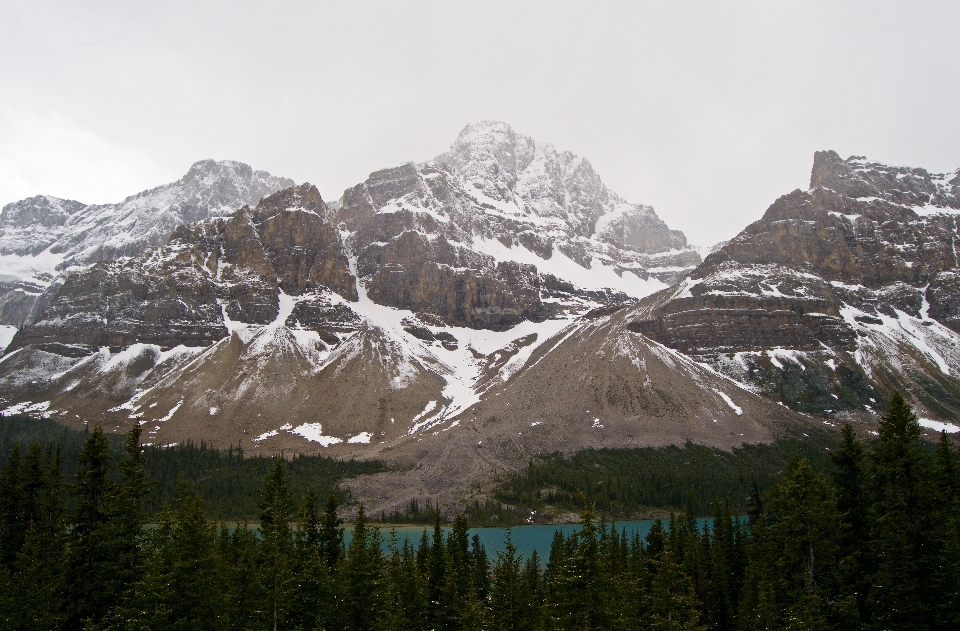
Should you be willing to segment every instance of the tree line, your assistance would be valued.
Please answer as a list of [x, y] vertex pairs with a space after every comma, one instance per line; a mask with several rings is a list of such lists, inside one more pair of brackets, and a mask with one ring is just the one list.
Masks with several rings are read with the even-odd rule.
[[[438, 523], [415, 544], [373, 527], [360, 507], [347, 545], [335, 494], [324, 502], [311, 487], [296, 504], [286, 461], [276, 458], [264, 478], [259, 495], [259, 528], [223, 526], [208, 520], [200, 494], [181, 478], [177, 492], [154, 528], [145, 528], [144, 502], [151, 489], [136, 428], [129, 434], [114, 476], [106, 436], [98, 429], [91, 432], [79, 455], [76, 474], [69, 486], [63, 477], [57, 449], [35, 445], [8, 458], [0, 474], [0, 613], [3, 629], [243, 630], [247, 629], [442, 630], [664, 629], [752, 631], [762, 629], [914, 629], [935, 631], [960, 628], [960, 470], [957, 451], [944, 434], [932, 453], [922, 446], [916, 416], [897, 394], [880, 422], [878, 439], [868, 450], [846, 426], [829, 474], [816, 471], [804, 457], [795, 456], [769, 492], [752, 491], [745, 520], [731, 516], [729, 502], [716, 502], [712, 522], [699, 527], [691, 499], [687, 510], [664, 523], [658, 521], [643, 539], [598, 520], [588, 502], [581, 513], [581, 528], [567, 537], [557, 531], [547, 556], [520, 557], [508, 534], [504, 550], [489, 556], [461, 513], [448, 533]], [[68, 513], [63, 500], [65, 490], [76, 500]]]
[[[147, 510], [152, 513], [175, 497], [178, 479], [181, 475], [192, 483], [203, 498], [208, 517], [218, 520], [237, 521], [244, 519], [256, 519], [259, 512], [257, 501], [263, 478], [273, 465], [274, 458], [251, 453], [236, 445], [223, 450], [213, 448], [204, 443], [188, 442], [171, 446], [143, 445], [146, 472], [152, 483], [146, 499]], [[55, 446], [60, 448], [62, 473], [69, 478], [76, 474], [79, 463], [78, 456], [91, 433], [68, 428], [49, 420], [12, 417], [0, 422], [0, 465], [14, 453], [19, 453], [20, 446], [38, 442], [41, 447]], [[349, 492], [340, 487], [341, 480], [359, 475], [383, 472], [390, 469], [380, 460], [343, 460], [317, 455], [294, 454], [287, 460], [294, 497], [299, 499], [309, 484], [322, 496], [335, 492], [341, 502], [350, 501]], [[125, 457], [123, 435], [106, 433], [111, 458], [117, 462]], [[68, 508], [72, 508], [75, 497], [68, 494]]]
[[555, 510], [578, 511], [584, 507], [581, 496], [607, 518], [629, 519], [654, 509], [684, 508], [690, 500], [698, 515], [709, 515], [717, 498], [729, 498], [734, 511], [743, 515], [754, 485], [765, 491], [775, 483], [795, 454], [801, 454], [816, 471], [828, 471], [834, 467], [828, 454], [837, 446], [836, 434], [810, 428], [804, 436], [780, 438], [771, 444], [744, 445], [729, 451], [686, 442], [683, 446], [616, 449], [585, 449], [569, 457], [556, 453], [533, 460], [522, 470], [502, 476], [492, 496], [504, 505], [520, 507], [544, 516]]

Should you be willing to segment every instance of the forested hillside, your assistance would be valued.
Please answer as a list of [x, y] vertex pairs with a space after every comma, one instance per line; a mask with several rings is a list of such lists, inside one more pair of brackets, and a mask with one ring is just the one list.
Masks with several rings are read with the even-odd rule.
[[[202, 443], [198, 445], [189, 443], [175, 446], [142, 446], [145, 472], [152, 483], [143, 505], [148, 513], [159, 511], [165, 502], [170, 503], [176, 492], [178, 476], [183, 476], [203, 498], [206, 514], [211, 519], [232, 521], [257, 520], [258, 510], [257, 500], [263, 477], [273, 464], [274, 458], [251, 455], [239, 448], [213, 449]], [[91, 433], [68, 429], [51, 421], [13, 417], [0, 422], [0, 463], [13, 454], [20, 458], [31, 457], [28, 447], [35, 441], [41, 451], [56, 447], [60, 449], [60, 468], [69, 479], [76, 473], [82, 448]], [[349, 494], [339, 488], [339, 484], [344, 478], [386, 471], [386, 466], [378, 461], [341, 460], [320, 456], [304, 456], [297, 454], [288, 461], [292, 490], [295, 498], [300, 499], [308, 485], [324, 496], [334, 492], [340, 501], [349, 500]], [[123, 436], [115, 434], [104, 434], [112, 460], [123, 459]], [[68, 504], [74, 500], [68, 494]]]
[[[960, 466], [957, 449], [944, 436], [932, 454], [922, 446], [916, 417], [898, 394], [881, 420], [878, 441], [867, 451], [846, 426], [829, 475], [815, 471], [808, 460], [796, 455], [768, 493], [753, 492], [747, 519], [733, 519], [727, 502], [716, 505], [713, 525], [700, 528], [690, 514], [656, 525], [644, 539], [628, 538], [600, 523], [589, 506], [581, 512], [581, 529], [566, 538], [558, 533], [546, 558], [520, 559], [510, 542], [491, 559], [477, 538], [469, 539], [467, 519], [460, 515], [447, 535], [438, 526], [417, 545], [394, 543], [382, 551], [383, 532], [369, 524], [361, 508], [347, 546], [334, 495], [322, 511], [318, 494], [309, 486], [296, 506], [286, 461], [273, 460], [259, 491], [259, 528], [222, 528], [209, 521], [200, 494], [182, 479], [157, 528], [144, 529], [151, 483], [136, 431], [129, 434], [113, 477], [109, 441], [98, 428], [89, 434], [78, 457], [79, 467], [69, 484], [61, 474], [56, 450], [37, 446], [8, 459], [0, 473], [0, 611], [3, 629], [632, 629], [956, 629], [960, 622]], [[65, 488], [75, 502], [69, 512], [63, 502]]]

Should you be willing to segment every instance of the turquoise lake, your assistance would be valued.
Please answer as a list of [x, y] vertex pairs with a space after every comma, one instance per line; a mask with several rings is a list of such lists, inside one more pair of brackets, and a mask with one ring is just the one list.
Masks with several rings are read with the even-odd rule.
[[[510, 529], [512, 540], [521, 556], [528, 557], [535, 549], [544, 561], [548, 555], [555, 531], [559, 530], [566, 536], [582, 527], [578, 524], [565, 524], [561, 525], [535, 525], [517, 526]], [[469, 533], [472, 541], [473, 534], [477, 534], [483, 544], [490, 559], [495, 559], [496, 553], [505, 549], [507, 529], [500, 527], [470, 529]], [[627, 537], [632, 538], [635, 533], [639, 533], [642, 538], [646, 536], [655, 522], [651, 520], [620, 521], [614, 524], [618, 532], [626, 531]], [[424, 530], [424, 526], [397, 526], [396, 533], [399, 548], [406, 538], [415, 548], [418, 544]], [[383, 541], [383, 550], [388, 553], [390, 544], [390, 528], [379, 527]], [[708, 519], [697, 519], [698, 527], [702, 529], [705, 524], [712, 521]], [[344, 535], [345, 543], [349, 544], [351, 537], [350, 529], [346, 529]], [[426, 528], [428, 538], [432, 537], [433, 527]], [[669, 528], [669, 522], [664, 521], [664, 528]], [[445, 532], [449, 532], [449, 528], [444, 528]]]

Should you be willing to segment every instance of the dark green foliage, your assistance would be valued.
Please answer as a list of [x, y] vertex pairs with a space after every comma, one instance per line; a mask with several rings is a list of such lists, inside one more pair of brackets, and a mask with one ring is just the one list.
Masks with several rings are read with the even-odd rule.
[[[38, 444], [12, 449], [0, 471], [0, 531], [4, 535], [0, 568], [0, 629], [236, 630], [465, 631], [484, 629], [523, 631], [622, 629], [748, 631], [763, 629], [960, 629], [960, 465], [957, 447], [944, 435], [934, 451], [921, 446], [915, 416], [901, 399], [894, 398], [881, 424], [879, 441], [866, 450], [846, 427], [829, 471], [794, 453], [775, 480], [726, 479], [745, 497], [746, 519], [734, 518], [729, 500], [712, 502], [713, 519], [701, 527], [698, 492], [686, 492], [683, 512], [654, 524], [643, 541], [597, 519], [590, 499], [581, 495], [580, 528], [566, 537], [558, 530], [544, 565], [536, 554], [523, 561], [510, 540], [491, 562], [478, 537], [469, 538], [467, 515], [457, 514], [448, 532], [436, 510], [432, 538], [425, 529], [418, 547], [390, 535], [388, 552], [360, 506], [354, 521], [351, 544], [345, 549], [337, 495], [330, 493], [321, 513], [320, 494], [309, 485], [295, 502], [293, 462], [270, 459], [256, 491], [259, 528], [213, 526], [198, 489], [181, 476], [170, 503], [154, 516], [156, 525], [145, 529], [145, 499], [150, 492], [149, 451], [142, 454], [133, 431], [119, 456], [100, 430], [88, 433], [71, 483], [72, 510], [65, 510], [65, 486], [58, 450]], [[613, 454], [604, 466], [614, 471], [632, 458]], [[680, 457], [718, 458], [687, 446]], [[747, 457], [778, 463], [770, 451]], [[714, 471], [702, 461], [690, 460], [693, 470]], [[626, 496], [609, 495], [627, 509]], [[604, 459], [593, 451], [586, 462]]]
[[[463, 513], [474, 527], [508, 526], [522, 523], [531, 513], [524, 507], [511, 507], [487, 497], [482, 504], [478, 499], [467, 503], [461, 508]], [[432, 525], [438, 517], [445, 523], [447, 519], [446, 512], [439, 506], [432, 503], [430, 499], [425, 500], [423, 507], [414, 497], [403, 511], [395, 510], [390, 513], [382, 512], [377, 518], [378, 522], [390, 524], [417, 524]]]
[[[238, 448], [223, 450], [188, 443], [173, 447], [143, 446], [143, 470], [152, 483], [143, 509], [151, 513], [174, 500], [181, 475], [198, 490], [203, 500], [209, 518], [234, 521], [257, 518], [259, 511], [257, 500], [261, 482], [273, 465], [274, 458], [248, 455]], [[27, 419], [13, 417], [0, 421], [0, 465], [15, 453], [15, 446], [36, 441], [43, 446], [55, 444], [60, 446], [64, 473], [69, 479], [77, 472], [79, 454], [91, 432], [71, 430], [48, 420]], [[340, 502], [348, 498], [337, 487], [344, 478], [387, 471], [383, 463], [375, 461], [343, 461], [321, 456], [297, 456], [287, 461], [293, 498], [300, 499], [309, 485], [322, 497], [335, 492]], [[126, 458], [126, 435], [104, 434], [111, 460], [114, 464]], [[110, 472], [111, 479], [119, 477], [122, 471], [115, 469]]]
[[934, 604], [928, 590], [921, 589], [932, 571], [932, 488], [929, 458], [919, 443], [920, 429], [916, 416], [898, 392], [880, 422], [879, 439], [871, 455], [869, 487], [872, 501], [871, 522], [872, 555], [875, 563], [869, 597], [874, 624], [886, 629], [915, 629], [921, 631], [928, 628], [926, 611]]
[[569, 459], [556, 454], [531, 462], [526, 469], [503, 480], [494, 495], [503, 503], [542, 513], [546, 505], [568, 510], [581, 510], [584, 506], [580, 493], [600, 511], [611, 518], [633, 518], [641, 508], [681, 508], [690, 500], [697, 515], [710, 515], [717, 497], [729, 497], [734, 511], [741, 512], [754, 482], [762, 490], [771, 486], [796, 453], [807, 458], [816, 471], [832, 469], [828, 448], [833, 449], [836, 441], [830, 434], [813, 434], [806, 440], [784, 439], [770, 445], [747, 445], [729, 452], [688, 443], [683, 447], [580, 451]]
[[111, 460], [109, 443], [99, 427], [91, 433], [78, 457], [79, 465], [71, 491], [76, 499], [74, 526], [69, 535], [69, 553], [67, 566], [68, 602], [68, 629], [81, 630], [88, 624], [99, 625], [119, 597], [111, 572], [114, 568], [113, 547], [115, 542], [110, 539], [110, 496], [113, 486], [110, 476]]

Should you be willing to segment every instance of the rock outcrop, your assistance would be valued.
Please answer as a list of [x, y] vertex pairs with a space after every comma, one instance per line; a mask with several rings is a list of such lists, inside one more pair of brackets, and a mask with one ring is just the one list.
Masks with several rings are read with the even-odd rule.
[[346, 191], [329, 216], [349, 234], [347, 244], [358, 259], [358, 274], [375, 302], [441, 317], [451, 325], [493, 328], [509, 326], [526, 319], [540, 320], [566, 308], [583, 311], [584, 303], [640, 297], [676, 280], [700, 261], [699, 254], [687, 245], [683, 234], [669, 229], [649, 206], [629, 204], [605, 187], [587, 160], [519, 134], [503, 123], [484, 122], [466, 126], [448, 153], [424, 164], [410, 163], [372, 173], [366, 181]]
[[[316, 188], [307, 183], [264, 198], [253, 210], [246, 206], [233, 216], [177, 227], [166, 247], [146, 251], [138, 256], [98, 264], [66, 275], [47, 305], [14, 339], [9, 351], [29, 346], [75, 355], [86, 355], [103, 346], [120, 350], [134, 344], [152, 344], [162, 348], [206, 346], [228, 335], [228, 322], [264, 324], [274, 321], [280, 312], [279, 295], [297, 296], [326, 289], [348, 300], [357, 301], [357, 287], [337, 231], [320, 216], [326, 207]], [[331, 323], [303, 301], [296, 316], [312, 330], [330, 334]], [[322, 312], [330, 306], [317, 305]]]
[[807, 412], [874, 409], [895, 387], [912, 393], [917, 403], [932, 415], [956, 419], [960, 413], [960, 355], [958, 351], [957, 247], [960, 174], [931, 174], [922, 169], [886, 167], [855, 156], [846, 161], [830, 151], [815, 154], [810, 190], [793, 192], [778, 199], [762, 217], [713, 254], [676, 287], [650, 300], [645, 315], [632, 325], [634, 330], [709, 363], [773, 398]]
[[148, 248], [164, 245], [178, 226], [211, 218], [229, 216], [242, 206], [256, 203], [263, 197], [294, 184], [292, 180], [274, 176], [239, 162], [204, 160], [193, 165], [185, 176], [178, 181], [133, 195], [116, 204], [94, 205], [42, 195], [6, 205], [0, 214], [0, 281], [20, 283], [8, 291], [22, 290], [25, 294], [8, 295], [0, 284], [0, 324], [22, 327], [43, 306], [33, 304], [62, 270], [139, 254]]

